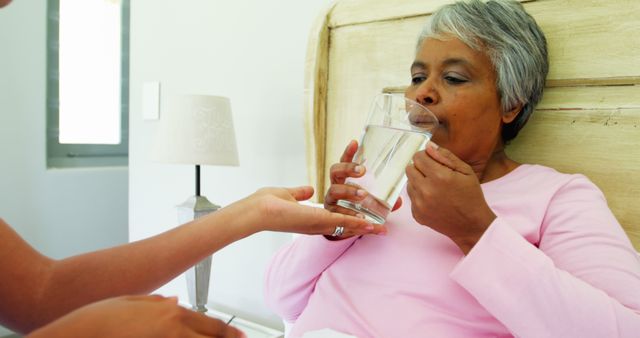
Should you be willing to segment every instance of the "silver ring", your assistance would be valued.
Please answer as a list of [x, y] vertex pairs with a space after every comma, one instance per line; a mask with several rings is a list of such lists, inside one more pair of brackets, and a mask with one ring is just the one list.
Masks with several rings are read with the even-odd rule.
[[341, 236], [344, 232], [344, 227], [342, 226], [336, 226], [336, 227], [332, 235], [330, 236], [334, 237], [338, 237]]

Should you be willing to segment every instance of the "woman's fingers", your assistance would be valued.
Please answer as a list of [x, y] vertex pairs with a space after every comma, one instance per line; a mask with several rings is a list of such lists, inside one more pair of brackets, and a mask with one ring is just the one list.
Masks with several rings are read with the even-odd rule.
[[453, 170], [466, 175], [474, 175], [473, 169], [466, 163], [460, 159], [446, 148], [442, 148], [438, 146], [434, 143], [430, 142], [426, 149], [426, 153], [433, 159], [439, 163]]
[[[444, 166], [429, 156], [426, 151], [419, 151], [414, 154], [412, 161], [412, 165], [408, 165], [418, 171], [422, 175], [420, 176], [426, 177], [430, 173], [432, 174], [441, 169], [445, 167]], [[407, 172], [409, 180], [410, 178], [409, 173]], [[447, 171], [451, 171], [450, 167]]]
[[358, 142], [352, 139], [346, 147], [341, 157], [340, 162], [352, 162], [353, 158], [353, 157], [357, 151], [358, 147]]
[[329, 188], [325, 197], [325, 208], [329, 209], [329, 208], [337, 203], [337, 201], [341, 199], [355, 201], [357, 202], [362, 200], [366, 197], [367, 193], [364, 189], [353, 185], [345, 184], [332, 184]]
[[413, 165], [426, 177], [430, 176], [438, 177], [442, 177], [441, 174], [455, 172], [467, 175], [474, 175], [473, 169], [467, 164], [461, 160], [447, 149], [438, 146], [430, 141], [424, 151], [417, 152], [413, 157]]
[[343, 184], [347, 178], [352, 177], [361, 177], [365, 172], [365, 167], [356, 163], [348, 162], [340, 162], [342, 163], [337, 163], [331, 166], [330, 171], [330, 180], [332, 184]]
[[411, 164], [406, 167], [405, 172], [408, 181], [408, 185], [417, 183], [419, 182], [426, 177], [424, 173], [420, 170], [417, 167], [416, 163], [414, 161], [414, 164]]
[[331, 183], [336, 183], [340, 184], [344, 183], [345, 179], [349, 177], [359, 177], [363, 175], [365, 170], [364, 167], [360, 166], [356, 163], [352, 163], [353, 158], [358, 148], [358, 144], [356, 140], [350, 141], [342, 155], [339, 163], [332, 165], [330, 169], [330, 177]]
[[353, 210], [346, 208], [343, 207], [336, 204], [331, 205], [325, 206], [325, 209], [331, 212], [338, 213], [355, 217], [362, 218], [359, 213]]

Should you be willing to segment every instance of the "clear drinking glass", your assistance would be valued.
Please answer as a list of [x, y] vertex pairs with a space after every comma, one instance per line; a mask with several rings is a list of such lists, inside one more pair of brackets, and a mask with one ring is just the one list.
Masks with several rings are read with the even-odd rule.
[[435, 115], [425, 107], [418, 103], [401, 95], [381, 94], [376, 97], [371, 107], [370, 114], [353, 161], [365, 167], [366, 171], [364, 176], [357, 178], [347, 178], [346, 184], [358, 186], [369, 192], [364, 200], [357, 202], [346, 200], [338, 200], [337, 205], [359, 212], [364, 215], [367, 220], [377, 224], [383, 224], [392, 207], [398, 198], [407, 181], [405, 169], [415, 153], [425, 147], [439, 123]]

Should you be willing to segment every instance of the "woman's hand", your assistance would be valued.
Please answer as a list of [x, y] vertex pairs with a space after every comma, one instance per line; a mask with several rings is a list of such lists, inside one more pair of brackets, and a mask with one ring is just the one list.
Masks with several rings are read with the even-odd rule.
[[[346, 179], [350, 177], [360, 177], [364, 175], [366, 169], [362, 166], [352, 162], [354, 156], [358, 148], [358, 143], [352, 139], [341, 156], [340, 162], [332, 165], [330, 169], [330, 179], [331, 185], [328, 190], [324, 200], [324, 206], [326, 210], [347, 215], [363, 217], [354, 211], [337, 205], [337, 201], [341, 199], [360, 202], [367, 196], [368, 192], [353, 185], [345, 184]], [[392, 210], [399, 208], [402, 200], [398, 199], [398, 201]], [[350, 237], [348, 234], [340, 237], [342, 239]], [[383, 227], [381, 233], [386, 233], [386, 229]]]
[[420, 151], [413, 156], [413, 163], [406, 167], [406, 173], [408, 178], [407, 191], [412, 203], [411, 207], [413, 216], [419, 224], [425, 225], [451, 238], [461, 249], [465, 254], [469, 252], [482, 235], [486, 229], [496, 217], [486, 202], [477, 177], [472, 168], [449, 151], [430, 142], [425, 151]]
[[128, 337], [144, 338], [203, 337], [246, 337], [241, 331], [228, 325], [221, 321], [179, 306], [176, 298], [167, 298], [159, 296], [126, 296], [113, 298], [94, 303], [78, 309], [63, 317], [33, 332], [28, 338], [46, 337], [50, 338], [77, 337], [103, 337], [107, 338]]

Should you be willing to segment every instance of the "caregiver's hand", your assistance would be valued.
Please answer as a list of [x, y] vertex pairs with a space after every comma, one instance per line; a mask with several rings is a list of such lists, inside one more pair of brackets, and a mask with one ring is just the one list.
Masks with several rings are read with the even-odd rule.
[[418, 223], [425, 225], [451, 238], [466, 255], [471, 250], [491, 223], [496, 217], [486, 202], [477, 177], [471, 167], [448, 150], [429, 142], [425, 151], [420, 151], [413, 156], [413, 164], [407, 165], [406, 172], [408, 178], [407, 191], [411, 201], [412, 214]]
[[331, 212], [327, 210], [303, 205], [297, 202], [309, 199], [314, 193], [313, 188], [308, 186], [292, 188], [263, 188], [238, 203], [250, 203], [247, 207], [241, 210], [257, 210], [254, 221], [247, 223], [255, 226], [255, 231], [267, 230], [274, 231], [329, 235], [333, 233], [338, 226], [344, 227], [344, 234], [359, 235], [381, 232], [383, 228], [378, 225], [374, 225], [364, 219], [343, 214]]
[[37, 330], [26, 338], [89, 337], [103, 337], [107, 338], [128, 337], [144, 338], [181, 337], [216, 337], [235, 338], [246, 337], [242, 332], [221, 321], [179, 306], [176, 298], [167, 298], [159, 296], [126, 296], [104, 300], [82, 307], [59, 319]]

